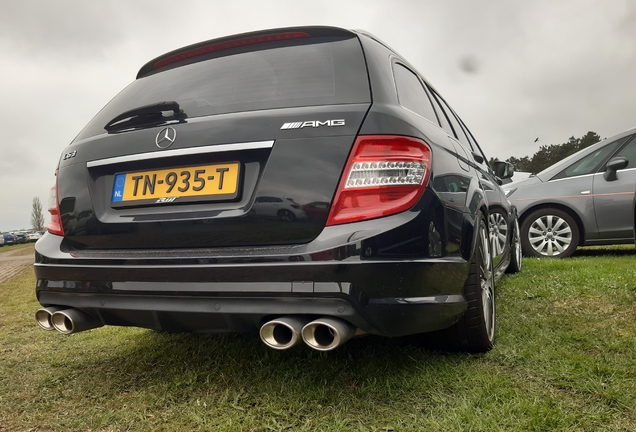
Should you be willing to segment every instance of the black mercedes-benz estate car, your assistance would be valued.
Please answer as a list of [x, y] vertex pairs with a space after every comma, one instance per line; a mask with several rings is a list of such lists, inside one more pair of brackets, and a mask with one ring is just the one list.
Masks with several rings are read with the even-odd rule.
[[98, 113], [61, 154], [50, 202], [51, 222], [46, 235], [36, 243], [36, 296], [43, 307], [35, 315], [40, 326], [69, 334], [104, 325], [133, 326], [165, 331], [218, 332], [259, 331], [263, 342], [275, 349], [286, 349], [302, 341], [318, 350], [331, 350], [357, 334], [398, 336], [437, 332], [463, 351], [482, 352], [491, 349], [495, 334], [495, 282], [504, 271], [519, 272], [522, 263], [516, 209], [508, 202], [473, 135], [441, 96], [404, 58], [368, 33], [326, 27], [307, 27], [270, 30], [215, 39], [169, 52], [143, 65], [135, 80]]

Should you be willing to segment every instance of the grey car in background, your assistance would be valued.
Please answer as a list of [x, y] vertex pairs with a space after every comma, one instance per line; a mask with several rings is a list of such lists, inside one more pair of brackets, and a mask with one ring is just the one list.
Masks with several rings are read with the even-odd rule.
[[636, 184], [636, 129], [631, 129], [582, 150], [551, 166], [529, 179], [504, 186], [506, 196], [517, 208], [521, 225], [522, 247], [525, 255], [538, 257], [567, 257], [572, 255], [578, 246], [634, 243], [634, 195]]

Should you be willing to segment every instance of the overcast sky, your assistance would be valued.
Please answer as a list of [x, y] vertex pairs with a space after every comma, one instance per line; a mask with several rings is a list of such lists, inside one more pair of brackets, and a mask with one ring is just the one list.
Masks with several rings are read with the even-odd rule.
[[0, 231], [29, 228], [32, 198], [39, 197], [46, 209], [50, 187], [54, 184], [54, 171], [61, 152], [97, 112], [122, 88], [133, 80], [139, 68], [150, 59], [181, 46], [231, 34], [276, 27], [303, 25], [327, 25], [366, 30], [378, 36], [413, 64], [434, 85], [470, 127], [488, 157], [530, 156], [543, 144], [558, 144], [593, 130], [605, 138], [636, 125], [636, 0], [611, 0], [371, 1], [188, 1], [131, 1], [0, 0], [0, 219]]

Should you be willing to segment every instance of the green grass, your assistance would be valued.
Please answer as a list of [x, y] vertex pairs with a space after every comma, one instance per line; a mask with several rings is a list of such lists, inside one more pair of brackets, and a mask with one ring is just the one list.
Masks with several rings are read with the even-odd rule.
[[526, 259], [523, 273], [505, 277], [498, 285], [498, 339], [494, 350], [485, 355], [448, 354], [425, 351], [402, 340], [367, 337], [355, 339], [331, 353], [320, 353], [301, 346], [281, 353], [267, 348], [255, 337], [239, 335], [200, 335], [159, 333], [140, 329], [106, 327], [66, 337], [38, 329], [32, 317], [38, 305], [33, 296], [34, 278], [30, 271], [0, 286], [0, 424], [0, 431], [120, 431], [131, 430], [174, 431], [180, 430], [277, 431], [287, 430], [382, 431], [458, 430], [479, 431], [545, 431], [636, 430], [636, 252], [630, 247], [582, 249], [574, 258], [564, 260]]

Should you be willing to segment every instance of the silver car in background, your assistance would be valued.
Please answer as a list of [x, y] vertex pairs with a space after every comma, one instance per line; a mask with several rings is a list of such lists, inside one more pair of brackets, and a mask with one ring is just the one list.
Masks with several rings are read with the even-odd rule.
[[525, 255], [538, 257], [567, 257], [572, 255], [578, 246], [634, 243], [634, 195], [636, 184], [636, 129], [631, 129], [582, 150], [551, 166], [529, 179], [504, 186], [507, 198], [517, 207], [521, 226], [522, 246]]

